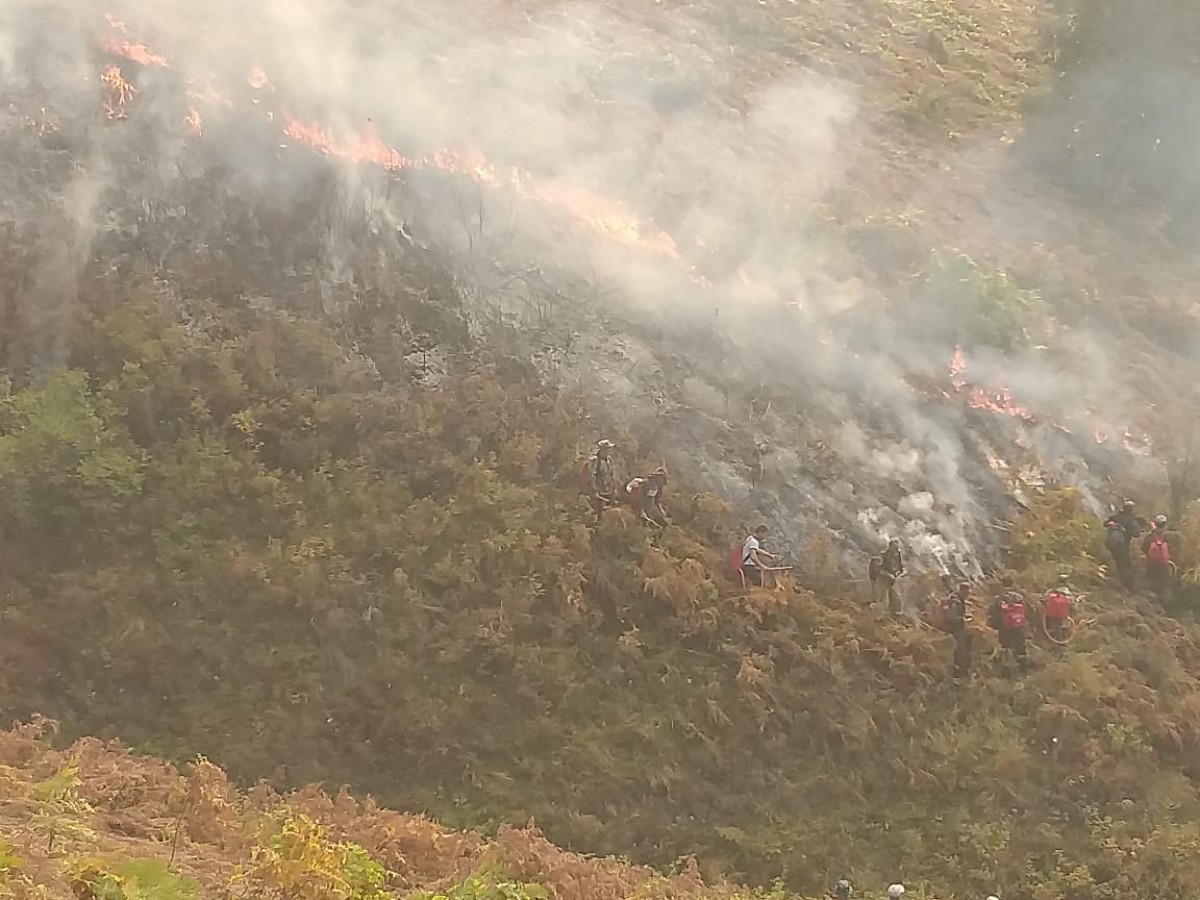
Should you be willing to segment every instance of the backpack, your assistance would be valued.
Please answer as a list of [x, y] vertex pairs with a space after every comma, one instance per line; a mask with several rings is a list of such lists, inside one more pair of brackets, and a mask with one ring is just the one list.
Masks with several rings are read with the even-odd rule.
[[592, 468], [593, 458], [587, 458], [583, 463], [580, 472], [580, 485], [581, 489], [586, 490], [590, 489], [592, 480]]
[[632, 507], [635, 511], [640, 510], [640, 502], [641, 490], [644, 484], [644, 479], [639, 477], [632, 480], [626, 485], [626, 491]]
[[950, 608], [954, 598], [953, 594], [948, 594], [942, 600], [939, 609], [937, 623], [937, 628], [942, 631], [947, 632], [952, 632], [952, 627], [950, 617]]
[[1004, 629], [1009, 630], [1024, 629], [1026, 622], [1024, 603], [1017, 601], [1011, 602], [1005, 602], [1001, 604], [1002, 621]]
[[730, 567], [733, 572], [739, 579], [743, 576], [744, 570], [743, 550], [744, 542], [738, 544], [730, 550], [728, 559]]
[[1046, 597], [1045, 616], [1048, 621], [1063, 622], [1070, 618], [1071, 601], [1069, 596], [1059, 590], [1053, 590]]
[[870, 582], [875, 582], [878, 578], [881, 570], [882, 562], [882, 557], [876, 556], [871, 558], [869, 562], [868, 574]]
[[1168, 565], [1171, 561], [1170, 548], [1163, 536], [1157, 535], [1150, 543], [1147, 550], [1147, 560], [1151, 563], [1157, 565]]

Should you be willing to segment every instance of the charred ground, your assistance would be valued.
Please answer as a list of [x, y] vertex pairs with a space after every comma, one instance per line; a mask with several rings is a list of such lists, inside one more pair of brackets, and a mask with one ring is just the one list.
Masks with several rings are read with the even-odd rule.
[[[857, 4], [726, 9], [723, 5], [554, 10], [528, 21], [489, 7], [479, 21], [527, 54], [573, 35], [575, 142], [601, 145], [590, 183], [533, 137], [485, 168], [472, 153], [439, 157], [415, 123], [335, 121], [305, 146], [287, 123], [320, 119], [326, 100], [229, 65], [207, 107], [166, 12], [111, 22], [10, 4], [4, 145], [3, 360], [12, 385], [0, 419], [4, 592], [3, 711], [55, 715], [68, 735], [109, 734], [176, 759], [206, 752], [241, 780], [346, 783], [464, 828], [536, 819], [551, 837], [581, 851], [620, 853], [663, 866], [697, 851], [706, 870], [815, 890], [845, 872], [868, 884], [901, 878], [934, 894], [997, 890], [1036, 897], [1163, 897], [1194, 889], [1197, 634], [1191, 622], [1106, 591], [1094, 513], [1116, 489], [1156, 500], [1190, 394], [1147, 396], [1145, 375], [1189, 384], [1195, 326], [1179, 282], [1193, 265], [1143, 220], [1121, 231], [1022, 168], [1018, 96], [1052, 76], [1036, 39], [1048, 16], [992, 4]], [[1013, 684], [985, 660], [980, 683], [960, 691], [946, 684], [949, 649], [932, 629], [874, 619], [843, 574], [887, 533], [904, 536], [927, 575], [1011, 564], [1034, 592], [1065, 566], [1094, 597], [1071, 654], [1036, 653], [1037, 674]], [[652, 536], [619, 510], [594, 526], [576, 494], [579, 458], [602, 429], [618, 436], [631, 471], [666, 458], [677, 475], [676, 528]], [[740, 594], [725, 578], [724, 548], [750, 518], [768, 518], [801, 566], [796, 594]], [[646, 69], [653, 40], [595, 70], [617, 39], [647, 33], [679, 51], [676, 70]], [[114, 32], [138, 42], [138, 24], [172, 65], [140, 65], [104, 47]], [[106, 115], [99, 74], [116, 64], [136, 90], [123, 117]], [[732, 150], [717, 165], [681, 151], [707, 129]], [[626, 136], [643, 157], [599, 165]], [[510, 74], [532, 93], [545, 90], [537, 66]], [[654, 174], [658, 187], [613, 175], [621, 166]], [[640, 143], [646, 117], [664, 129], [662, 144]], [[816, 128], [780, 131], [779, 107]], [[597, 200], [596, 186], [633, 191], [624, 203]], [[402, 13], [409, 28], [435, 27], [416, 7]], [[528, 174], [519, 191], [506, 184], [505, 164]]]

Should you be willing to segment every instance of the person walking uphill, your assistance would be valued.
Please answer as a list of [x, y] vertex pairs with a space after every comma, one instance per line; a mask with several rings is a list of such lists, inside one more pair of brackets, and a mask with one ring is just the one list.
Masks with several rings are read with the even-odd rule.
[[1147, 575], [1151, 589], [1162, 604], [1169, 601], [1176, 568], [1173, 560], [1174, 552], [1174, 539], [1168, 528], [1167, 516], [1160, 515], [1155, 518], [1153, 527], [1143, 540], [1142, 549], [1147, 561]]
[[1072, 636], [1072, 617], [1075, 598], [1069, 584], [1070, 578], [1066, 573], [1059, 575], [1055, 586], [1048, 591], [1045, 599], [1044, 618], [1043, 623], [1046, 635], [1053, 643], [1061, 647], [1067, 646]]
[[763, 549], [762, 544], [766, 537], [768, 530], [766, 525], [759, 525], [751, 535], [747, 537], [742, 546], [742, 569], [746, 582], [758, 586], [764, 586], [764, 573], [772, 570], [769, 561], [778, 559], [775, 555]]
[[872, 606], [878, 604], [886, 594], [890, 614], [897, 617], [902, 613], [901, 600], [897, 586], [897, 580], [905, 574], [900, 542], [896, 539], [891, 539], [882, 554], [871, 559], [868, 572], [872, 590], [871, 597]]
[[635, 478], [626, 486], [626, 493], [634, 510], [647, 522], [663, 529], [671, 522], [662, 503], [667, 477], [666, 468], [660, 467], [648, 476]]
[[1116, 572], [1119, 579], [1129, 591], [1134, 588], [1134, 579], [1130, 548], [1130, 544], [1142, 531], [1145, 521], [1136, 515], [1136, 508], [1133, 500], [1126, 500], [1121, 510], [1110, 517], [1106, 522], [1106, 547], [1113, 559]]
[[970, 618], [968, 611], [971, 585], [965, 581], [959, 583], [955, 589], [945, 598], [943, 609], [943, 627], [954, 639], [953, 677], [957, 679], [968, 680], [971, 674], [972, 652], [971, 634], [968, 625]]
[[989, 609], [988, 620], [990, 625], [998, 631], [1000, 644], [1005, 653], [1007, 662], [1023, 672], [1028, 671], [1028, 661], [1026, 627], [1026, 614], [1024, 598], [1016, 588], [1012, 576], [1005, 576], [1001, 583], [1002, 592]]
[[598, 517], [606, 509], [613, 505], [617, 498], [618, 484], [612, 452], [614, 445], [612, 441], [605, 439], [598, 442], [585, 467], [585, 486], [590, 496], [590, 502]]

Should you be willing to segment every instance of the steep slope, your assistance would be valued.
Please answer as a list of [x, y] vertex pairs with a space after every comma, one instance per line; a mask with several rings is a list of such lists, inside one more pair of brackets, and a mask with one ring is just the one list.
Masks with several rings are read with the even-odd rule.
[[[6, 585], [1, 667], [7, 716], [44, 712], [61, 718], [70, 734], [113, 735], [176, 758], [204, 752], [244, 780], [267, 776], [279, 786], [341, 782], [460, 827], [535, 819], [551, 838], [586, 852], [621, 853], [664, 866], [693, 851], [710, 871], [815, 890], [842, 871], [876, 884], [900, 876], [938, 891], [1006, 889], [1035, 896], [1161, 896], [1195, 882], [1182, 852], [1196, 829], [1198, 631], [1102, 589], [1098, 536], [1068, 494], [1019, 527], [1014, 562], [1035, 591], [1063, 564], [1097, 591], [1070, 654], [1035, 651], [1035, 673], [1018, 681], [1002, 677], [991, 637], [980, 630], [982, 679], [969, 687], [948, 682], [949, 641], [928, 627], [880, 619], [839, 576], [829, 541], [814, 540], [802, 560], [803, 591], [741, 593], [724, 576], [721, 503], [678, 488], [671, 500], [678, 527], [652, 534], [619, 509], [595, 524], [576, 491], [580, 417], [572, 401], [540, 387], [529, 368], [480, 348], [388, 379], [339, 349], [323, 325], [277, 313], [167, 303], [145, 293], [75, 327], [77, 369], [12, 394], [0, 443]], [[1128, 846], [1159, 848], [1125, 859]]]
[[[1200, 636], [1183, 595], [1171, 610], [1109, 590], [1095, 517], [1110, 493], [1162, 499], [1161, 459], [1194, 411], [1190, 395], [1146, 386], [1189, 383], [1195, 366], [1194, 259], [1165, 245], [1143, 217], [1116, 227], [1023, 168], [1019, 113], [1024, 92], [1051, 83], [1050, 57], [1034, 47], [1049, 14], [1035, 5], [963, 2], [376, 5], [354, 16], [333, 5], [153, 4], [102, 17], [78, 4], [3, 3], [1, 165], [15, 189], [1, 197], [0, 358], [10, 380], [0, 416], [0, 713], [61, 720], [64, 737], [111, 736], [173, 760], [206, 753], [241, 782], [345, 784], [461, 828], [536, 821], [559, 844], [666, 867], [694, 852], [705, 870], [815, 892], [843, 873], [871, 886], [902, 878], [929, 897], [996, 891], [1043, 900], [1185, 896], [1197, 890]], [[981, 675], [971, 686], [948, 682], [949, 640], [920, 623], [940, 567], [982, 577], [1007, 563], [1035, 595], [1064, 567], [1091, 596], [1068, 654], [1039, 641], [1028, 678], [1004, 677], [991, 633], [976, 623]], [[621, 509], [596, 522], [578, 495], [579, 460], [600, 432], [618, 437], [627, 473], [669, 460], [675, 528], [650, 533]], [[889, 534], [905, 536], [914, 560], [906, 622], [880, 619], [845, 574]], [[784, 592], [741, 591], [723, 571], [727, 545], [762, 518], [800, 568]], [[484, 852], [469, 838], [449, 838], [452, 860], [396, 888], [462, 880]], [[622, 870], [599, 893], [656, 893], [648, 875]], [[228, 882], [230, 856], [189, 862], [208, 887]], [[315, 842], [342, 867], [357, 857]]]

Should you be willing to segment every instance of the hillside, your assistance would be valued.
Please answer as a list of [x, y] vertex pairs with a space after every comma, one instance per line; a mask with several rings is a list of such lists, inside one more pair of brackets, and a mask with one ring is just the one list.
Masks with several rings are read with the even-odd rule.
[[1049, 501], [1012, 553], [1026, 586], [1036, 591], [1064, 564], [1094, 596], [1070, 654], [1035, 651], [1035, 674], [1014, 683], [1000, 675], [992, 636], [980, 628], [982, 679], [968, 688], [948, 682], [949, 642], [932, 629], [881, 619], [839, 575], [829, 544], [816, 537], [801, 560], [803, 590], [741, 594], [723, 572], [721, 503], [679, 488], [671, 501], [678, 526], [656, 535], [616, 509], [594, 528], [577, 493], [577, 451], [586, 445], [576, 404], [539, 386], [531, 371], [481, 350], [443, 366], [435, 387], [409, 375], [390, 382], [343, 353], [320, 324], [277, 313], [192, 308], [186, 329], [169, 307], [144, 293], [74, 327], [81, 366], [11, 395], [0, 451], [6, 508], [3, 681], [9, 716], [49, 711], [62, 718], [65, 735], [111, 735], [177, 759], [202, 752], [248, 782], [266, 776], [279, 787], [341, 782], [461, 828], [536, 820], [552, 838], [588, 852], [623, 854], [662, 866], [695, 852], [704, 871], [816, 890], [838, 871], [873, 884], [901, 875], [941, 891], [1013, 886], [1034, 896], [1160, 896], [1192, 876], [1148, 853], [1113, 862], [1134, 841], [1174, 859], [1195, 829], [1198, 630], [1103, 589], [1097, 531], [1069, 494]]
[[[209, 896], [225, 896], [240, 866], [250, 895], [295, 896], [297, 868], [278, 857], [287, 844], [330, 879], [362, 878], [346, 897], [446, 892], [455, 900], [554, 897], [742, 897], [724, 879], [815, 896], [844, 874], [870, 890], [903, 879], [917, 899], [998, 894], [1035, 900], [1155, 900], [1200, 892], [1200, 625], [1197, 621], [1196, 313], [1187, 220], [1186, 155], [1145, 83], [1120, 80], [1148, 115], [1103, 128], [1110, 66], [1161, 45], [1163, 71], [1190, 70], [1189, 18], [1145, 17], [1113, 0], [1089, 18], [1069, 3], [912, 2], [408, 3], [338, 4], [155, 3], [149, 7], [0, 2], [0, 167], [13, 187], [0, 198], [0, 721], [57, 721], [53, 751], [26, 726], [1, 737], [3, 833], [22, 861], [7, 886], [106, 898], [103, 873], [176, 883], [144, 858], [170, 859]], [[1100, 515], [1125, 494], [1178, 519], [1181, 585], [1170, 604], [1117, 590], [1106, 569]], [[1008, 674], [981, 611], [1006, 570], [1035, 598], [1064, 570], [1087, 596], [1070, 649], [1054, 648], [1034, 624], [1031, 674]], [[668, 464], [671, 528], [651, 531], [622, 508], [595, 519], [579, 491], [580, 461], [603, 435], [615, 439], [624, 476]], [[928, 625], [941, 574], [973, 580], [977, 677], [965, 685], [950, 679], [950, 639]], [[779, 591], [743, 590], [726, 572], [727, 548], [759, 520], [796, 570]], [[909, 555], [903, 619], [866, 607], [863, 562], [893, 535]], [[312, 783], [373, 797], [408, 816], [320, 796]], [[509, 886], [468, 884], [481, 869]]]
[[53, 752], [43, 740], [53, 732], [54, 723], [41, 720], [0, 734], [0, 763], [4, 785], [0, 803], [0, 895], [16, 898], [134, 900], [167, 900], [227, 896], [376, 900], [399, 895], [428, 900], [531, 900], [644, 896], [686, 898], [770, 897], [726, 887], [706, 887], [690, 866], [674, 878], [612, 860], [585, 859], [556, 849], [534, 828], [505, 828], [491, 842], [469, 833], [454, 833], [418, 816], [402, 815], [356, 800], [344, 791], [332, 796], [312, 787], [284, 796], [262, 786], [245, 794], [234, 789], [219, 768], [200, 758], [183, 773], [156, 760], [132, 755], [121, 746], [85, 739], [64, 752]]

